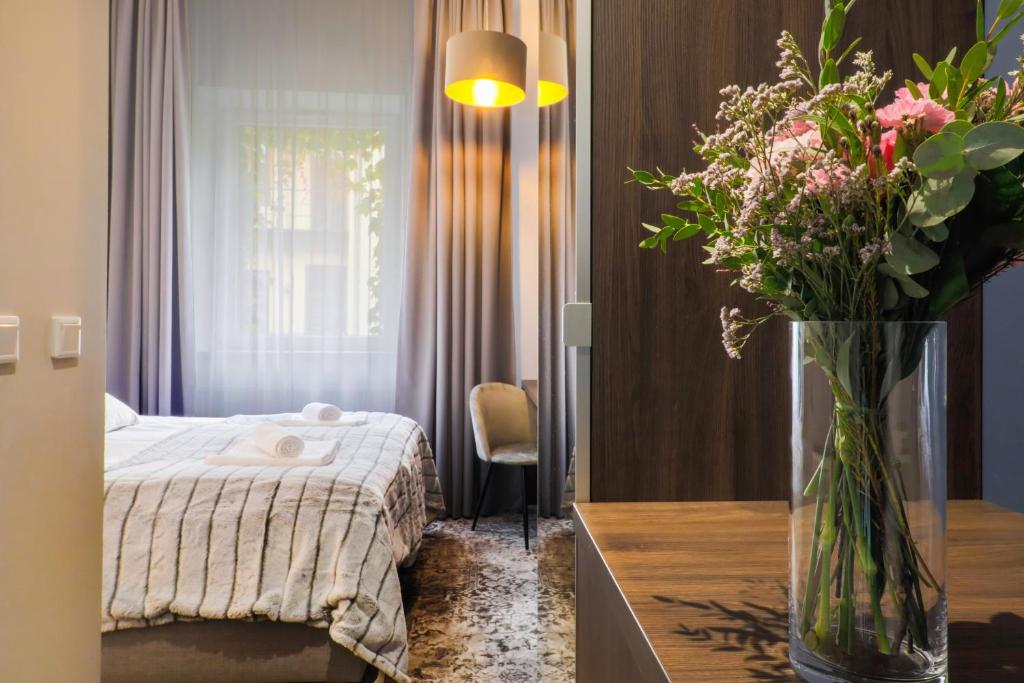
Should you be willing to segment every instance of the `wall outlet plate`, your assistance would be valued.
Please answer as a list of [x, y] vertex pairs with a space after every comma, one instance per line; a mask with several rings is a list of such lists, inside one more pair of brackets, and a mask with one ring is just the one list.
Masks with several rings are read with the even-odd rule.
[[51, 318], [50, 354], [53, 359], [78, 358], [81, 354], [81, 332], [82, 322], [80, 317], [72, 316], [55, 316]]
[[570, 347], [590, 347], [592, 342], [592, 305], [588, 302], [566, 303], [562, 310], [562, 336], [564, 345]]
[[0, 364], [13, 363], [19, 361], [20, 349], [20, 320], [18, 316], [8, 315], [0, 316]]

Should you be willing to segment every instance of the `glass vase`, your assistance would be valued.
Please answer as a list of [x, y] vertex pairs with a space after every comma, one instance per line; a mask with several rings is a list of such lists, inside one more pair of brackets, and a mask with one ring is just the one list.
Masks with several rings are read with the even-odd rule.
[[792, 424], [792, 494], [791, 498], [789, 631], [791, 663], [798, 674], [811, 683], [841, 681], [861, 683], [947, 681], [946, 541], [946, 324], [938, 322], [797, 322], [791, 326]]

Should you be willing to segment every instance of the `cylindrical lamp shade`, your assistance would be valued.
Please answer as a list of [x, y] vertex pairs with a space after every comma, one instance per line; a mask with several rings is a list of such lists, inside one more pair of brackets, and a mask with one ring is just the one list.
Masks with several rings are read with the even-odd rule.
[[448, 97], [459, 103], [480, 107], [494, 108], [511, 106], [525, 100], [527, 47], [524, 42], [506, 32], [482, 31], [467, 31], [454, 35], [446, 41], [445, 92]]
[[566, 98], [569, 92], [568, 85], [568, 57], [567, 43], [563, 38], [551, 33], [541, 32], [539, 38], [540, 48], [538, 94], [538, 106], [545, 106], [554, 104]]

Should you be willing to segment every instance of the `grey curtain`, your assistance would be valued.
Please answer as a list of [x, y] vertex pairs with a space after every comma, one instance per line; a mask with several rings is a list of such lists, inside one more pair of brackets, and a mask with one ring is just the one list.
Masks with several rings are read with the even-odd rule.
[[483, 110], [454, 104], [443, 93], [446, 40], [453, 34], [470, 29], [508, 30], [510, 0], [426, 0], [416, 3], [414, 48], [413, 161], [406, 273], [399, 343], [397, 412], [413, 417], [424, 427], [433, 445], [449, 515], [470, 516], [480, 480], [467, 403], [471, 387], [484, 381], [515, 381], [515, 360], [509, 111]]
[[189, 341], [191, 320], [188, 270], [188, 157], [189, 75], [185, 0], [113, 0], [111, 7], [110, 184], [107, 325], [107, 389], [143, 414], [189, 414], [187, 383], [191, 380]]
[[569, 57], [570, 95], [565, 101], [540, 109], [539, 178], [539, 256], [540, 276], [539, 296], [540, 330], [538, 433], [538, 507], [541, 516], [559, 515], [569, 460], [575, 440], [573, 417], [575, 407], [573, 354], [562, 344], [561, 311], [565, 303], [574, 300], [575, 282], [575, 91], [574, 76], [575, 12], [573, 0], [541, 0], [541, 31], [553, 33], [567, 39]]

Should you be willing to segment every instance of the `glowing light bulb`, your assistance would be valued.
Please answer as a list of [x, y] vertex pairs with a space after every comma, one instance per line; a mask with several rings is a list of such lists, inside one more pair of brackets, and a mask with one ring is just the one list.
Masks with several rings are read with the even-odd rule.
[[498, 83], [493, 80], [487, 79], [480, 79], [473, 82], [472, 87], [472, 95], [474, 104], [481, 106], [494, 106], [497, 100], [499, 93], [499, 88]]

